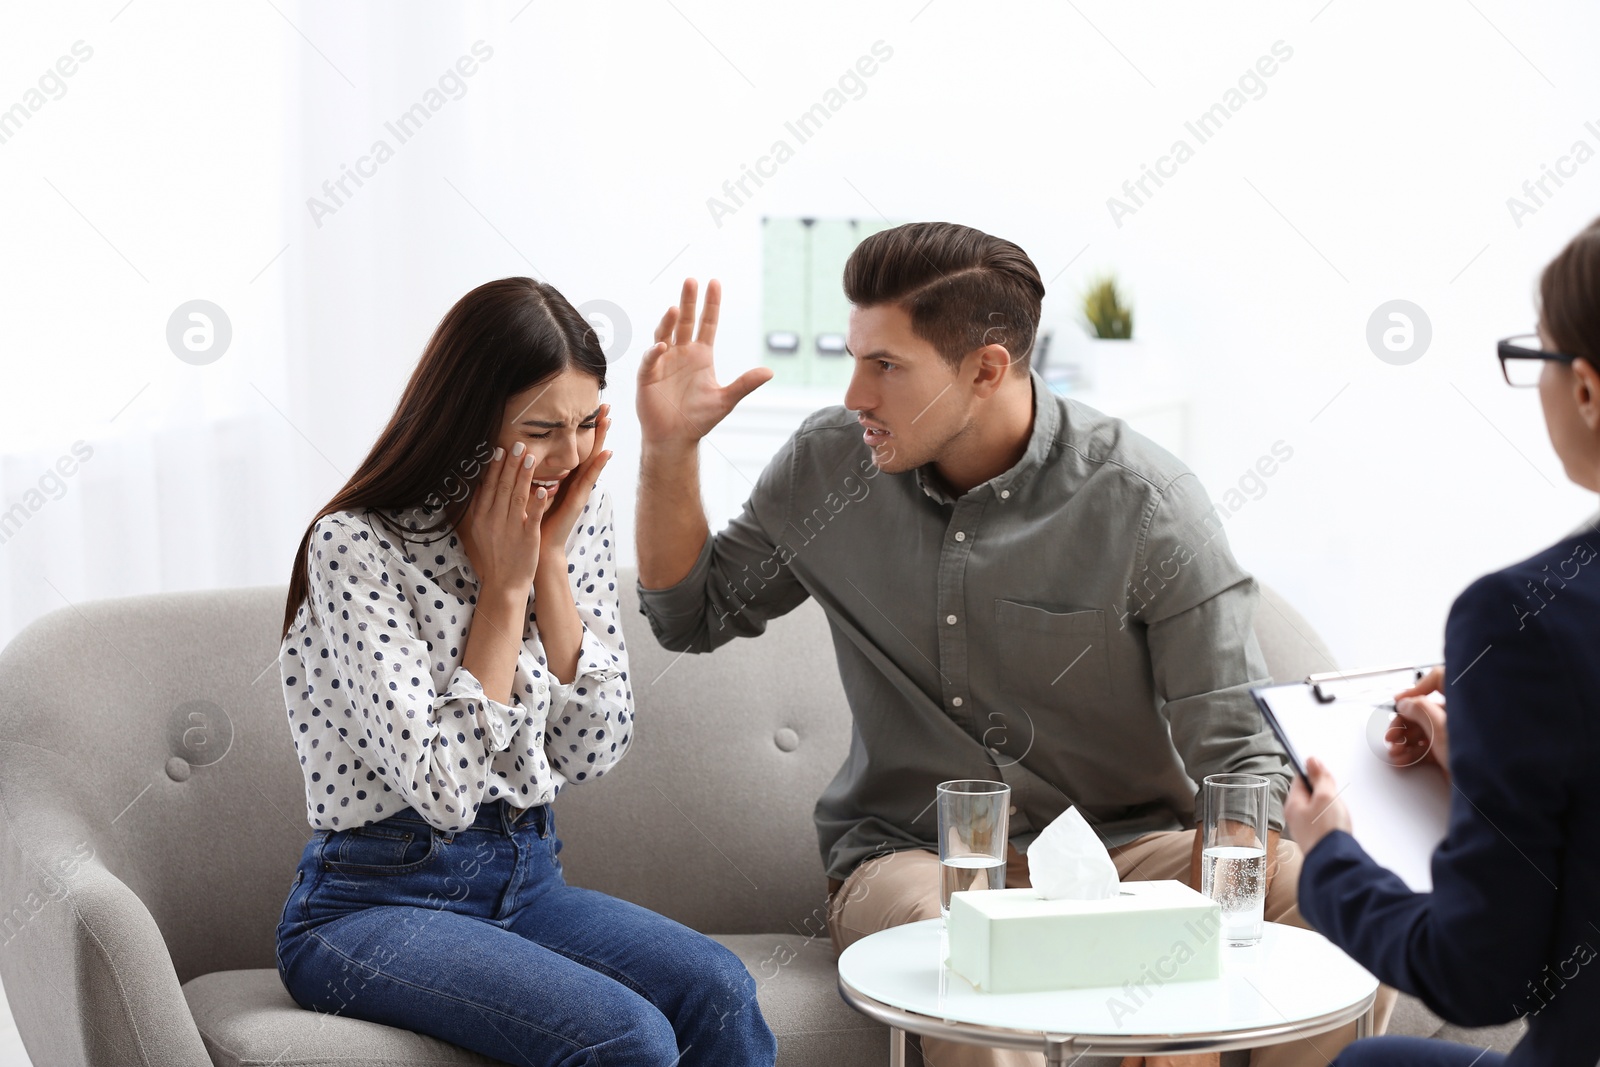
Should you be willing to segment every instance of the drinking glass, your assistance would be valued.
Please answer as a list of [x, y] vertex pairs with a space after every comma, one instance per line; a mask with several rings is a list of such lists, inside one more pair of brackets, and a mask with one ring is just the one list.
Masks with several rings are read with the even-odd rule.
[[1005, 783], [977, 780], [951, 780], [937, 785], [938, 836], [941, 867], [940, 912], [947, 918], [951, 894], [956, 891], [1004, 889], [1010, 789]]
[[1249, 774], [1208, 775], [1203, 781], [1203, 803], [1201, 892], [1221, 905], [1223, 943], [1235, 946], [1253, 945], [1262, 938], [1267, 862], [1269, 779]]

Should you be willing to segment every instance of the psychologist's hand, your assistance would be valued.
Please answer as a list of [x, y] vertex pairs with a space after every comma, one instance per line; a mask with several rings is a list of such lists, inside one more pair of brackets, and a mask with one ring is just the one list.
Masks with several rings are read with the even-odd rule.
[[1347, 808], [1339, 795], [1339, 788], [1333, 775], [1320, 760], [1313, 757], [1306, 760], [1306, 770], [1313, 787], [1308, 791], [1304, 780], [1296, 773], [1285, 805], [1284, 818], [1293, 839], [1299, 846], [1303, 854], [1308, 854], [1325, 835], [1335, 829], [1352, 832], [1352, 822]]
[[1429, 762], [1435, 763], [1449, 777], [1448, 753], [1449, 749], [1447, 718], [1444, 706], [1424, 697], [1396, 699], [1396, 713], [1385, 735], [1390, 763], [1404, 767]]
[[1428, 694], [1443, 691], [1443, 665], [1433, 668], [1414, 686], [1395, 694], [1396, 714], [1385, 735], [1390, 761], [1398, 766], [1409, 766], [1423, 762], [1434, 762], [1449, 777], [1447, 716], [1443, 703], [1428, 699]]
[[1396, 693], [1396, 700], [1404, 697], [1423, 696], [1435, 692], [1442, 692], [1444, 677], [1444, 666], [1440, 664], [1431, 668], [1411, 687]]
[[717, 325], [721, 292], [718, 280], [709, 280], [698, 330], [695, 334], [697, 282], [692, 277], [683, 283], [680, 305], [668, 308], [655, 332], [655, 344], [643, 354], [638, 379], [637, 409], [645, 447], [691, 447], [723, 419], [739, 401], [774, 375], [770, 368], [752, 368], [725, 386], [718, 386], [713, 364], [713, 346]]

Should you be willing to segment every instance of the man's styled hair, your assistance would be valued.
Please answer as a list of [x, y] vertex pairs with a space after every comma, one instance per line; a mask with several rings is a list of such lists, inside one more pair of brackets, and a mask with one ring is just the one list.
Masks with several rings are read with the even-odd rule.
[[849, 257], [844, 272], [844, 290], [851, 303], [859, 307], [893, 304], [909, 312], [914, 332], [935, 347], [947, 363], [955, 367], [970, 351], [991, 343], [1006, 346], [1015, 367], [1026, 372], [1039, 323], [1044, 286], [1034, 263], [1018, 245], [967, 226], [943, 222], [920, 222], [881, 231], [866, 238]]

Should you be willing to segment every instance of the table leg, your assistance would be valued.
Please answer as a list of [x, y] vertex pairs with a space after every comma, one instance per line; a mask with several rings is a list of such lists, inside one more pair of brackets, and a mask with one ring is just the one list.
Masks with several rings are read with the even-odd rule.
[[1375, 1025], [1376, 1003], [1358, 1019], [1356, 1039], [1361, 1039], [1373, 1036]]
[[906, 1067], [906, 1035], [904, 1030], [894, 1027], [890, 1027], [890, 1067]]
[[1046, 1061], [1047, 1067], [1065, 1067], [1068, 1063], [1067, 1055], [1072, 1046], [1072, 1038], [1046, 1035]]

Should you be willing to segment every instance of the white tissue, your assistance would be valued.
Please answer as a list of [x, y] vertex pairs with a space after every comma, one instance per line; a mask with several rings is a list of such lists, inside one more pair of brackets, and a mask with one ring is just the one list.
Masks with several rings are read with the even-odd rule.
[[1027, 848], [1027, 855], [1030, 883], [1041, 898], [1100, 899], [1115, 896], [1119, 893], [1119, 879], [1115, 865], [1103, 843], [1075, 807], [1070, 807], [1048, 825]]

